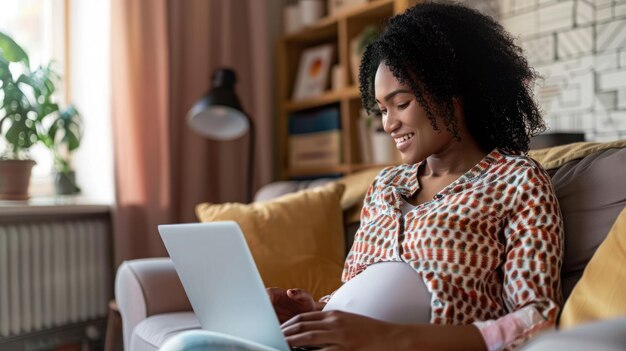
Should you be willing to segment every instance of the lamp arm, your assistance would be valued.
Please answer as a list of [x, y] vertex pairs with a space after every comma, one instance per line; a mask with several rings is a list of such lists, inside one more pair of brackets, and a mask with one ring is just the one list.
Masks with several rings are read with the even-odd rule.
[[248, 158], [247, 181], [247, 202], [250, 203], [253, 201], [253, 178], [254, 162], [255, 154], [254, 156], [255, 138], [255, 128], [254, 123], [251, 117], [246, 114], [249, 124], [248, 152]]

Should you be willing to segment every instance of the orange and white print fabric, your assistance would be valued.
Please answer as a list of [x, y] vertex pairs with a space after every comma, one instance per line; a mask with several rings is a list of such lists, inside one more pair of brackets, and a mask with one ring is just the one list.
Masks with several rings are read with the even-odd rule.
[[376, 178], [366, 196], [361, 216], [361, 224], [346, 260], [342, 280], [347, 282], [373, 263], [388, 261], [403, 261], [411, 265], [419, 274], [432, 294], [431, 307], [431, 324], [475, 324], [480, 330], [490, 351], [511, 348], [524, 342], [535, 332], [555, 325], [561, 302], [560, 275], [563, 247], [563, 227], [557, 200], [548, 174], [532, 159], [522, 156], [513, 156], [494, 150], [461, 177], [438, 193], [431, 201], [418, 205], [403, 217], [401, 213], [402, 197], [408, 198], [419, 189], [417, 173], [423, 163], [385, 168]]

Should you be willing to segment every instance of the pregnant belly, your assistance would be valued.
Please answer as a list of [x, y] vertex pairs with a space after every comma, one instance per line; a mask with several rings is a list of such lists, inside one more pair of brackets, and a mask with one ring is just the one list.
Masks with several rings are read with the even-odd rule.
[[346, 283], [334, 293], [328, 304], [324, 307], [324, 311], [337, 310], [353, 313], [389, 322], [406, 324], [413, 323], [430, 323], [431, 310], [431, 295], [422, 279], [413, 268], [403, 262], [382, 262], [370, 266], [358, 275]]

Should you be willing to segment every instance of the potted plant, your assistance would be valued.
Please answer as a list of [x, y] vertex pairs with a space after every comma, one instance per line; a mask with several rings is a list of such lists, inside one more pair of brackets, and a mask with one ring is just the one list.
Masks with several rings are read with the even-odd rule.
[[358, 80], [361, 58], [367, 46], [378, 38], [380, 34], [380, 30], [376, 26], [372, 25], [368, 25], [356, 36], [350, 41], [350, 55], [351, 69], [354, 82], [358, 84]]
[[82, 137], [82, 121], [79, 113], [72, 104], [63, 111], [57, 114], [51, 124], [47, 132], [43, 137], [44, 144], [50, 149], [53, 154], [54, 159], [55, 177], [55, 187], [57, 195], [65, 195], [79, 193], [81, 189], [76, 185], [75, 173], [71, 165], [71, 153], [79, 147]]
[[53, 129], [59, 129], [59, 120], [63, 116], [78, 114], [72, 107], [65, 111], [59, 111], [59, 105], [52, 99], [55, 91], [55, 82], [59, 80], [59, 76], [52, 68], [52, 64], [37, 67], [34, 71], [30, 69], [29, 57], [23, 49], [9, 36], [0, 31], [0, 200], [23, 200], [28, 198], [28, 188], [31, 170], [35, 163], [30, 157], [28, 149], [40, 141], [50, 148], [54, 143], [55, 139], [50, 136]]

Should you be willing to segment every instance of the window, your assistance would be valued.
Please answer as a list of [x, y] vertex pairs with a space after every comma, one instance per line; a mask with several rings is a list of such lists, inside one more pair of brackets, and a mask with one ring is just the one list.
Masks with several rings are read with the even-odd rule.
[[[79, 109], [83, 120], [84, 130], [80, 148], [73, 155], [73, 165], [76, 171], [77, 183], [81, 187], [83, 200], [94, 201], [100, 203], [114, 203], [114, 193], [110, 95], [111, 86], [110, 67], [110, 1], [32, 0], [4, 0], [0, 12], [0, 30], [12, 36], [29, 54], [31, 68], [54, 60], [57, 72], [63, 77], [56, 90], [56, 100], [64, 107], [70, 101]], [[50, 196], [54, 194], [53, 161], [50, 153], [44, 146], [38, 145], [30, 149], [31, 157], [38, 163], [33, 170], [30, 191], [31, 196]]]
[[[65, 41], [67, 30], [66, 20], [67, 0], [21, 0], [19, 1], [4, 1], [0, 13], [0, 31], [8, 34], [22, 46], [30, 57], [31, 70], [50, 61], [55, 61], [55, 68], [62, 78], [67, 71], [65, 66], [66, 48]], [[53, 194], [53, 159], [48, 149], [41, 145], [35, 145], [30, 150], [31, 156], [37, 163], [33, 170], [30, 193], [34, 196], [47, 195]], [[56, 101], [65, 106], [65, 96], [67, 95], [66, 80], [62, 79], [57, 86], [56, 93]]]

